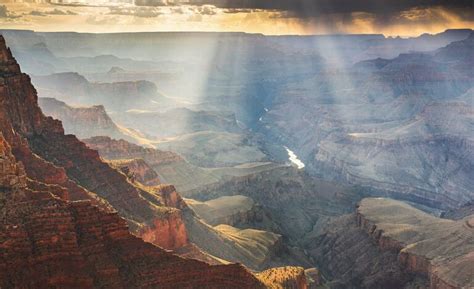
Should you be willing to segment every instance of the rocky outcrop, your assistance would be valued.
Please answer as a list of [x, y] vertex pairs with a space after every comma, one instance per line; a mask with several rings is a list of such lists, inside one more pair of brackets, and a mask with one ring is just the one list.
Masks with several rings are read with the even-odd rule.
[[220, 197], [242, 195], [251, 199], [256, 203], [261, 205], [263, 209], [269, 216], [273, 223], [265, 222], [265, 217], [262, 223], [253, 223], [254, 227], [275, 232], [286, 236], [293, 242], [298, 243], [320, 223], [324, 223], [327, 218], [351, 212], [352, 208], [361, 199], [361, 193], [348, 187], [310, 177], [304, 172], [288, 166], [284, 166], [240, 177], [236, 177], [193, 190], [182, 192], [183, 197], [204, 201], [208, 201]]
[[447, 103], [433, 103], [424, 107], [422, 111], [413, 119], [403, 125], [394, 127], [376, 132], [352, 133], [335, 141], [322, 141], [315, 159], [327, 170], [337, 171], [345, 179], [351, 182], [371, 187], [381, 192], [388, 192], [396, 197], [403, 198], [434, 207], [445, 208], [455, 208], [469, 201], [473, 197], [471, 188], [473, 184], [469, 176], [474, 166], [472, 155], [474, 148], [474, 141], [470, 135], [473, 129], [472, 122], [474, 115], [474, 108], [463, 102], [451, 102]]
[[[89, 149], [74, 136], [65, 136], [60, 122], [44, 116], [38, 106], [35, 91], [26, 75], [22, 74], [0, 35], [0, 130], [2, 134], [0, 143], [0, 287], [5, 288], [105, 288], [263, 288], [263, 284], [240, 265], [214, 266], [198, 261], [183, 259], [142, 240], [129, 232], [128, 223], [136, 234], [141, 234], [154, 243], [163, 243], [163, 247], [181, 247], [188, 244], [185, 230], [180, 213], [187, 208], [173, 186], [157, 186], [147, 189], [131, 184], [126, 176], [102, 162], [97, 152]], [[84, 193], [84, 197], [69, 191], [69, 187]], [[71, 203], [70, 199], [81, 199]], [[119, 215], [125, 216], [127, 220], [122, 219]], [[105, 200], [117, 210], [112, 209]], [[27, 164], [24, 169], [21, 163]]]
[[402, 202], [384, 198], [368, 198], [362, 200], [354, 214], [337, 218], [328, 223], [318, 236], [307, 244], [310, 255], [316, 260], [324, 276], [331, 281], [327, 285], [331, 288], [413, 288], [419, 287], [432, 289], [459, 288], [472, 288], [474, 280], [471, 267], [474, 254], [474, 232], [471, 225], [472, 219], [468, 217], [463, 220], [455, 221], [438, 218]]
[[236, 196], [226, 196], [204, 202], [201, 202], [187, 198], [186, 202], [195, 213], [207, 223], [213, 226], [223, 224], [240, 227], [247, 227], [252, 224], [264, 222], [268, 217], [262, 208], [258, 205], [250, 198], [238, 195]]
[[372, 59], [352, 66], [323, 68], [313, 75], [282, 85], [272, 100], [272, 107], [261, 116], [260, 131], [276, 142], [290, 147], [306, 165], [305, 169], [312, 174], [337, 181], [370, 187], [374, 193], [407, 200], [442, 209], [456, 208], [472, 199], [473, 142], [472, 133], [473, 114], [472, 97], [465, 94], [474, 86], [472, 70], [473, 59], [472, 54], [473, 38], [470, 31], [462, 31], [463, 37], [455, 40], [460, 40], [431, 53], [403, 53], [392, 59]]
[[182, 157], [177, 154], [172, 152], [159, 150], [151, 148], [145, 148], [131, 143], [124, 140], [117, 140], [106, 137], [94, 137], [89, 139], [84, 140], [88, 147], [98, 151], [101, 156], [108, 160], [114, 160], [131, 159], [135, 158], [142, 159], [154, 169], [163, 183], [170, 183], [175, 185], [181, 191], [192, 189], [208, 184], [217, 182], [220, 179], [211, 172], [192, 165], [186, 162]]
[[404, 203], [392, 200], [380, 199], [363, 199], [357, 211], [357, 222], [360, 228], [370, 235], [382, 251], [392, 251], [398, 253], [398, 260], [403, 269], [411, 273], [428, 277], [430, 289], [459, 288], [469, 288], [474, 286], [474, 276], [471, 266], [474, 262], [474, 231], [472, 225], [473, 221], [469, 218], [462, 220], [454, 221], [437, 218], [414, 208]]
[[200, 110], [196, 111], [185, 108], [175, 108], [162, 112], [140, 111], [130, 111], [115, 115], [114, 119], [120, 123], [128, 127], [132, 127], [146, 134], [154, 136], [161, 139], [171, 137], [203, 131], [242, 133], [242, 130], [237, 123], [236, 117], [233, 113], [224, 111], [206, 111]]
[[112, 166], [120, 170], [129, 177], [129, 179], [133, 181], [137, 181], [142, 184], [148, 186], [155, 186], [161, 184], [158, 174], [142, 159], [126, 159], [122, 160], [108, 161]]
[[[29, 77], [21, 72], [10, 52], [6, 47], [2, 37], [0, 45], [0, 118], [0, 128], [7, 142], [11, 144], [13, 153], [17, 159], [23, 163], [27, 174], [33, 181], [67, 189], [67, 198], [71, 200], [90, 200], [99, 205], [105, 206], [112, 205], [129, 223], [131, 230], [137, 233], [156, 229], [161, 233], [161, 229], [154, 227], [158, 224], [175, 222], [176, 215], [169, 213], [175, 209], [164, 206], [160, 201], [158, 190], [148, 191], [132, 184], [126, 176], [102, 161], [97, 152], [88, 148], [73, 135], [65, 135], [60, 122], [49, 117], [44, 116], [38, 106], [36, 92], [30, 82]], [[179, 227], [169, 226], [168, 233], [176, 233], [177, 238], [183, 238]], [[173, 220], [169, 222], [165, 219], [172, 216]], [[165, 244], [157, 244], [165, 247], [174, 242]], [[171, 230], [177, 228], [176, 232]]]
[[107, 136], [98, 136], [90, 138], [84, 140], [88, 147], [98, 151], [103, 158], [110, 160], [137, 159], [142, 159], [152, 167], [158, 167], [158, 166], [184, 161], [181, 157], [175, 153], [167, 151], [163, 151], [150, 148], [146, 148], [131, 143], [121, 139], [117, 140]]
[[258, 274], [258, 278], [264, 282], [269, 288], [276, 289], [308, 289], [308, 284], [306, 278], [304, 269], [300, 267], [283, 267], [281, 268], [275, 268], [269, 269]]
[[61, 101], [59, 101], [53, 98], [39, 98], [39, 104], [44, 114], [52, 117], [61, 121], [66, 133], [76, 135], [79, 139], [97, 136], [110, 136], [116, 138], [123, 138], [125, 137], [117, 126], [108, 115], [102, 105], [98, 105], [89, 107], [72, 107]]
[[27, 182], [26, 175], [23, 165], [15, 160], [12, 154], [9, 146], [6, 142], [1, 133], [0, 134], [0, 188], [8, 188], [25, 187]]
[[[398, 262], [397, 253], [389, 250], [385, 251], [380, 250], [370, 236], [358, 227], [354, 214], [336, 218], [327, 223], [314, 238], [309, 238], [306, 240], [305, 247], [310, 255], [315, 261], [322, 274], [328, 281], [326, 285], [328, 288], [335, 289], [351, 288], [352, 289], [377, 289], [381, 288], [392, 289], [404, 288], [417, 282], [413, 277], [405, 273]], [[421, 282], [422, 285], [427, 282]]]
[[115, 111], [126, 111], [132, 109], [147, 109], [151, 106], [155, 106], [162, 96], [158, 93], [156, 85], [152, 82], [146, 81], [129, 81], [109, 83], [91, 83], [86, 78], [79, 74], [74, 72], [68, 72], [64, 73], [60, 73], [44, 76], [37, 76], [33, 77], [33, 81], [38, 89], [41, 97], [53, 97], [72, 105], [84, 105], [88, 106], [97, 105], [104, 105], [108, 110]]
[[459, 220], [471, 215], [474, 215], [474, 200], [465, 204], [458, 208], [446, 211], [441, 214], [441, 217], [449, 219]]
[[308, 288], [311, 289], [317, 289], [322, 283], [321, 276], [319, 270], [315, 268], [308, 268], [310, 269], [306, 269], [305, 272], [306, 278], [308, 282]]
[[[65, 135], [60, 122], [44, 116], [38, 106], [36, 92], [32, 86], [27, 75], [23, 75], [0, 36], [0, 130], [4, 135], [5, 143], [12, 145], [12, 155], [25, 164], [26, 180], [27, 187], [16, 194], [7, 194], [14, 189], [2, 190], [2, 216], [6, 221], [2, 222], [0, 250], [6, 250], [2, 254], [0, 279], [4, 288], [53, 286], [72, 288], [93, 288], [97, 287], [130, 288], [262, 288], [262, 283], [240, 265], [233, 265], [212, 267], [208, 264], [180, 258], [153, 245], [171, 249], [195, 248], [182, 253], [188, 256], [204, 259], [211, 257], [195, 252], [196, 248], [189, 243], [189, 226], [199, 223], [200, 244], [213, 239], [211, 249], [222, 250], [232, 261], [243, 260], [248, 247], [238, 247], [227, 237], [198, 220], [191, 212], [172, 186], [163, 185], [147, 187], [131, 182], [127, 176], [102, 161], [97, 152], [89, 148], [72, 135]], [[23, 181], [21, 165], [14, 165], [15, 161], [5, 161], [2, 154], [2, 167], [7, 173], [1, 179], [3, 185], [14, 185]], [[129, 230], [153, 243], [149, 244], [130, 234]]]
[[200, 262], [181, 258], [148, 243], [130, 234], [126, 221], [120, 218], [117, 213], [104, 210], [92, 205], [90, 201], [69, 202], [56, 197], [48, 191], [35, 191], [27, 186], [26, 177], [20, 163], [17, 163], [6, 140], [0, 136], [0, 161], [2, 186], [0, 190], [0, 287], [5, 288], [105, 288], [253, 288], [260, 288], [264, 287], [252, 274], [239, 265], [213, 266]]

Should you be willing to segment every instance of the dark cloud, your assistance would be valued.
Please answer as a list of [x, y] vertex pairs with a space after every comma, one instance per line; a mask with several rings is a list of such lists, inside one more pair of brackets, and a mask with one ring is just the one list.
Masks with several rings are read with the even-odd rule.
[[135, 5], [140, 6], [166, 6], [168, 5], [168, 1], [164, 0], [135, 0]]
[[440, 6], [448, 8], [474, 8], [473, 0], [383, 0], [385, 1], [377, 0], [275, 0], [271, 1], [265, 0], [190, 0], [190, 4], [211, 4], [218, 7], [229, 8], [273, 9], [280, 10], [292, 11], [299, 14], [314, 14], [363, 12], [372, 13], [393, 13], [407, 10], [418, 7], [429, 7]]
[[33, 10], [28, 14], [30, 15], [35, 16], [39, 16], [56, 15], [77, 15], [77, 13], [75, 13], [69, 10], [65, 11], [61, 10], [56, 8], [57, 9], [43, 11]]
[[228, 8], [224, 10], [224, 13], [232, 14], [239, 13], [250, 13], [256, 10], [257, 9], [241, 8]]
[[[239, 9], [262, 9], [283, 11], [290, 14], [294, 17], [303, 18], [307, 18], [330, 14], [347, 14], [359, 12], [374, 14], [381, 18], [389, 18], [402, 12], [416, 8], [427, 8], [440, 7], [458, 12], [466, 17], [471, 17], [474, 13], [474, 0], [189, 0], [188, 4], [199, 5], [203, 5], [207, 4], [214, 5], [220, 8]], [[144, 0], [136, 0], [136, 5], [142, 5], [162, 3], [167, 3], [170, 1]]]

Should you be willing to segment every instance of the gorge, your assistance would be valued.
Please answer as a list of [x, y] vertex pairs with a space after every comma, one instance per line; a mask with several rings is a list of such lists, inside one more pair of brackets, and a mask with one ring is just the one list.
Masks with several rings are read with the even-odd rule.
[[[237, 33], [83, 33], [0, 30], [0, 244], [0, 288], [332, 288], [445, 289], [474, 287], [473, 154], [474, 110], [474, 32], [464, 29], [400, 39], [374, 35], [284, 36]], [[194, 46], [180, 45], [192, 38]]]

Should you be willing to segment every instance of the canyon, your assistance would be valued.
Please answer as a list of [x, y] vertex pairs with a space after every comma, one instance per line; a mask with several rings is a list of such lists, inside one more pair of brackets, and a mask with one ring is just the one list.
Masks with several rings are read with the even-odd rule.
[[[54, 233], [30, 231], [33, 219], [24, 215], [17, 220], [15, 208], [26, 204], [46, 218], [54, 218], [37, 198], [37, 194], [56, 204], [69, 221], [55, 220], [62, 235], [81, 241], [62, 246], [59, 256], [71, 248], [78, 261], [66, 268], [81, 266], [86, 273], [75, 278], [43, 276], [49, 280], [92, 287], [110, 283], [127, 288], [189, 288], [389, 288], [447, 289], [473, 287], [473, 179], [473, 48], [474, 34], [469, 28], [410, 38], [389, 38], [382, 35], [268, 36], [239, 33], [160, 33], [98, 34], [3, 31], [23, 69], [30, 73], [33, 86], [6, 48], [1, 51], [0, 128], [4, 138], [0, 177], [1, 192], [20, 192], [20, 196], [4, 194], [6, 218], [16, 224], [1, 229], [4, 234], [14, 234], [15, 225], [24, 231], [13, 239], [26, 244], [25, 235], [45, 234], [44, 244], [56, 244]], [[88, 248], [104, 248], [92, 258], [107, 269], [92, 267]], [[5, 284], [22, 284], [13, 271], [6, 271]], [[112, 232], [98, 237], [84, 236], [81, 230]], [[173, 264], [160, 272], [162, 258]], [[193, 274], [200, 275], [196, 283], [184, 282]], [[84, 244], [83, 238], [98, 240], [94, 245]], [[187, 265], [193, 273], [181, 275]], [[183, 44], [195, 41], [192, 49]], [[160, 44], [151, 49], [149, 41]], [[34, 223], [41, 229], [47, 223]]]
[[[97, 152], [89, 149], [73, 135], [65, 135], [60, 121], [44, 116], [39, 107], [36, 92], [27, 75], [23, 74], [1, 36], [0, 39], [0, 102], [1, 136], [0, 140], [1, 196], [1, 268], [0, 282], [4, 288], [30, 287], [39, 288], [59, 287], [78, 288], [101, 288], [105, 286], [116, 288], [249, 288], [265, 288], [263, 282], [239, 264], [223, 265], [210, 265], [205, 262], [181, 258], [164, 249], [172, 249], [182, 247], [188, 243], [182, 212], [187, 207], [173, 187], [163, 185], [151, 187], [136, 185], [123, 174], [102, 161]], [[276, 269], [284, 275], [285, 269]]]

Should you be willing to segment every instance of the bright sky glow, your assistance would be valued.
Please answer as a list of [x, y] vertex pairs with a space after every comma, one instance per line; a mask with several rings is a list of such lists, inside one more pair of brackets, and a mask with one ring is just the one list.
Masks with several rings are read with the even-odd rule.
[[125, 0], [77, 1], [73, 4], [51, 4], [41, 0], [33, 1], [0, 0], [0, 29], [29, 29], [39, 31], [115, 32], [152, 31], [239, 31], [251, 33], [261, 33], [269, 35], [288, 34], [364, 33], [381, 33], [388, 35], [414, 36], [423, 33], [437, 33], [449, 28], [474, 28], [474, 21], [468, 17], [462, 17], [451, 11], [437, 7], [404, 11], [398, 15], [389, 23], [380, 24], [374, 15], [367, 13], [352, 13], [349, 17], [336, 14], [330, 14], [303, 20], [298, 18], [289, 16], [283, 12], [273, 10], [227, 9], [220, 8], [210, 5], [199, 6], [185, 5], [175, 5], [151, 7], [136, 6]]

